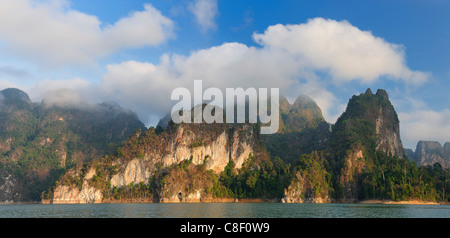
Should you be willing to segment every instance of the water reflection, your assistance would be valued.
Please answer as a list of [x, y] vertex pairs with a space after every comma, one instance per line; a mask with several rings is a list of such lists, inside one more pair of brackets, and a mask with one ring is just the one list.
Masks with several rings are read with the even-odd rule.
[[373, 204], [292, 204], [270, 203], [228, 203], [172, 204], [153, 204], [87, 204], [65, 205], [44, 205], [40, 204], [24, 205], [0, 205], [0, 217], [7, 218], [12, 217], [27, 218], [31, 217], [82, 218], [200, 218], [450, 218], [450, 206], [436, 205], [395, 205]]

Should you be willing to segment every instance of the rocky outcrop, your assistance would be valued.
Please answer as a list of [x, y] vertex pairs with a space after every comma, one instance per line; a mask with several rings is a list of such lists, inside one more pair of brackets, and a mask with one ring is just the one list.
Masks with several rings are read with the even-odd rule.
[[53, 198], [49, 203], [56, 204], [75, 204], [94, 203], [98, 203], [102, 202], [102, 197], [101, 191], [91, 186], [85, 181], [81, 190], [75, 187], [67, 186], [59, 186], [55, 189]]
[[328, 178], [330, 174], [326, 169], [326, 159], [324, 154], [320, 152], [314, 152], [310, 154], [301, 156], [296, 163], [295, 171], [296, 171], [288, 187], [284, 189], [284, 194], [281, 200], [284, 203], [319, 203], [330, 202], [329, 193], [331, 185], [329, 183]]
[[386, 125], [386, 117], [382, 114], [384, 114], [383, 109], [380, 108], [379, 116], [376, 120], [376, 132], [377, 142], [376, 151], [382, 151], [390, 155], [400, 157], [398, 158], [403, 158], [405, 153], [401, 142], [399, 128], [399, 124]]
[[315, 101], [309, 97], [305, 95], [300, 95], [291, 105], [285, 97], [280, 97], [280, 124], [279, 128], [278, 133], [285, 133], [300, 132], [306, 129], [317, 128], [322, 122], [326, 122], [322, 114], [322, 111]]
[[342, 185], [341, 190], [342, 188], [340, 200], [347, 202], [355, 202], [359, 191], [358, 183], [361, 175], [363, 171], [366, 167], [366, 162], [363, 153], [361, 149], [355, 149], [353, 152], [349, 153], [345, 160], [344, 165], [340, 172], [339, 183]]
[[307, 96], [301, 95], [291, 105], [285, 97], [280, 97], [280, 121], [278, 133], [273, 134], [263, 135], [264, 144], [268, 151], [273, 157], [277, 156], [288, 162], [292, 163], [302, 154], [308, 154], [313, 151], [324, 150], [327, 145], [330, 133], [331, 125], [325, 121], [321, 110], [314, 100]]
[[126, 186], [132, 183], [148, 182], [151, 174], [147, 169], [145, 165], [144, 160], [141, 160], [136, 158], [132, 160], [124, 165], [125, 169], [121, 172], [117, 174], [113, 175], [110, 181], [112, 187], [119, 187]]
[[394, 108], [390, 102], [386, 91], [378, 89], [376, 94], [372, 94], [372, 92], [369, 88], [365, 93], [363, 93], [358, 96], [354, 96], [350, 99], [345, 112], [339, 118], [333, 128], [332, 134], [330, 136], [330, 149], [338, 157], [342, 157], [346, 156], [348, 150], [352, 150], [357, 147], [361, 147], [366, 148], [362, 151], [380, 151], [394, 157], [403, 158], [405, 154], [400, 136], [399, 124], [399, 120]]
[[438, 141], [419, 141], [417, 145], [414, 153], [410, 152], [408, 158], [411, 160], [416, 162], [418, 166], [432, 166], [436, 163], [438, 163], [444, 168], [450, 168], [450, 143], [448, 142], [444, 144], [444, 148]]
[[[55, 187], [52, 198], [44, 203], [61, 204], [75, 204], [94, 203], [98, 203], [102, 201], [102, 194], [100, 190], [91, 185], [89, 181], [96, 175], [96, 171], [93, 167], [86, 172], [82, 181], [77, 181], [78, 183], [65, 183]], [[74, 170], [68, 172], [68, 176], [72, 178], [79, 176]], [[81, 183], [81, 187], [80, 188], [79, 183]]]
[[284, 191], [283, 197], [281, 200], [282, 203], [327, 203], [331, 201], [327, 193], [321, 194], [316, 195], [311, 187], [308, 186], [308, 181], [304, 178], [300, 172], [297, 172], [294, 179], [292, 180], [290, 185]]
[[335, 175], [339, 179], [338, 194], [339, 199], [350, 201], [357, 200], [358, 192], [358, 185], [361, 173], [373, 162], [375, 154], [381, 152], [387, 155], [399, 158], [403, 158], [405, 154], [400, 136], [399, 121], [397, 114], [394, 109], [385, 90], [378, 89], [375, 95], [369, 88], [365, 93], [355, 96], [350, 99], [345, 112], [339, 118], [333, 128], [330, 137], [330, 141], [328, 149], [331, 155], [331, 162], [337, 172]]
[[162, 162], [164, 167], [167, 167], [173, 164], [177, 164], [186, 159], [192, 159], [192, 163], [199, 165], [206, 162], [206, 168], [214, 171], [218, 173], [222, 171], [231, 159], [235, 163], [236, 168], [240, 168], [245, 160], [247, 159], [250, 153], [254, 152], [252, 148], [253, 132], [252, 126], [244, 125], [243, 126], [232, 132], [223, 131], [220, 135], [210, 142], [202, 142], [202, 139], [187, 127], [182, 126], [177, 129], [175, 139], [168, 142], [166, 149], [168, 153], [162, 157]]
[[297, 172], [294, 179], [288, 187], [288, 188], [284, 190], [284, 195], [282, 199], [283, 204], [284, 203], [302, 203], [305, 201], [305, 197], [304, 192], [305, 188], [304, 187], [305, 181], [300, 172]]
[[203, 191], [201, 190], [197, 190], [190, 193], [187, 193], [187, 194], [182, 191], [180, 191], [169, 197], [164, 197], [159, 200], [159, 202], [164, 203], [198, 203], [202, 202], [202, 197]]
[[[50, 104], [45, 99], [39, 103], [32, 102], [26, 93], [18, 89], [10, 88], [0, 91], [0, 174], [11, 174], [9, 181], [14, 181], [14, 193], [4, 193], [4, 196], [0, 196], [0, 201], [13, 200], [17, 202], [26, 202], [39, 200], [41, 193], [49, 188], [62, 174], [67, 167], [89, 161], [93, 158], [102, 156], [108, 153], [112, 153], [117, 145], [125, 140], [138, 129], [144, 129], [145, 125], [139, 121], [135, 114], [113, 103], [91, 104], [71, 106]], [[0, 187], [10, 187], [10, 183], [2, 184], [8, 180], [0, 180]]]
[[21, 194], [19, 190], [18, 192], [18, 182], [16, 178], [8, 172], [3, 170], [0, 170], [0, 201], [3, 202], [10, 202], [17, 201], [21, 199]]
[[405, 154], [408, 160], [415, 161], [415, 152], [411, 149], [405, 148], [404, 151], [405, 149]]
[[[105, 192], [109, 193], [114, 190], [139, 184], [148, 185], [156, 173], [161, 173], [172, 166], [184, 163], [204, 166], [206, 171], [212, 171], [218, 174], [232, 161], [235, 166], [235, 170], [239, 169], [250, 155], [257, 153], [255, 127], [249, 124], [231, 125], [211, 125], [171, 124], [167, 130], [158, 136], [152, 129], [142, 134], [138, 133], [130, 138], [117, 156], [104, 158], [88, 165], [84, 170], [90, 173], [83, 173], [81, 169], [71, 171], [62, 178], [58, 186], [54, 189], [49, 203], [93, 203], [102, 201]], [[163, 185], [155, 192], [153, 200], [160, 202], [200, 202], [204, 197], [207, 185], [204, 181], [200, 181], [202, 176], [198, 174], [191, 175], [176, 169], [174, 173], [165, 175]], [[69, 179], [73, 177], [82, 181], [82, 187], [62, 185], [67, 183], [73, 185], [74, 179]]]
[[377, 108], [378, 106], [378, 115], [375, 120], [376, 140], [376, 150], [381, 151], [392, 156], [396, 156], [403, 159], [405, 153], [403, 147], [400, 136], [399, 123], [398, 117], [394, 109], [389, 100], [388, 93], [384, 90], [378, 89], [375, 96], [379, 98]]
[[447, 162], [446, 165], [447, 167], [445, 168], [450, 168], [450, 142], [446, 142], [444, 145], [443, 149], [443, 153], [445, 156]]

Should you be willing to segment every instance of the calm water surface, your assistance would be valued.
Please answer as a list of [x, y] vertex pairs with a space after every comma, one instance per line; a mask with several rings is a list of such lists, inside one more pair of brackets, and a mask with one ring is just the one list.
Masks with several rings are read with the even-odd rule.
[[201, 203], [197, 204], [92, 204], [58, 205], [31, 204], [21, 205], [0, 205], [0, 217], [3, 218], [450, 218], [450, 205], [394, 205], [372, 204], [293, 204], [271, 203]]

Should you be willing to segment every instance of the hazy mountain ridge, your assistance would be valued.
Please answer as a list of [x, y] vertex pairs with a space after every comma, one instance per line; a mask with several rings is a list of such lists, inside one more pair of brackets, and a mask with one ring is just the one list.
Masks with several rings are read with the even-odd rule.
[[281, 125], [279, 128], [279, 132], [284, 134], [294, 132], [300, 132], [306, 129], [315, 128], [325, 121], [320, 108], [316, 103], [316, 102], [309, 97], [305, 95], [300, 95], [294, 102], [293, 104], [290, 104], [285, 97], [281, 96], [280, 99], [280, 109]]
[[[52, 203], [82, 203], [101, 202], [105, 200], [136, 199], [161, 202], [198, 202], [213, 198], [214, 194], [222, 192], [220, 188], [214, 186], [218, 181], [218, 174], [228, 169], [236, 171], [244, 167], [249, 158], [256, 157], [260, 160], [268, 159], [264, 150], [258, 142], [258, 129], [255, 125], [243, 124], [177, 124], [169, 123], [168, 128], [161, 133], [152, 128], [143, 134], [139, 132], [129, 138], [123, 147], [119, 148], [117, 154], [103, 158], [73, 169], [61, 178], [59, 184], [44, 196]], [[140, 195], [133, 198], [133, 190]]]
[[[448, 200], [448, 171], [433, 167], [417, 167], [406, 160], [399, 133], [399, 120], [386, 92], [379, 89], [375, 95], [369, 90], [350, 99], [346, 110], [330, 131], [330, 125], [324, 121], [320, 114], [309, 113], [302, 117], [302, 107], [292, 110], [293, 105], [281, 101], [281, 111], [285, 113], [282, 129], [276, 135], [259, 135], [257, 125], [239, 124], [232, 126], [225, 124], [170, 124], [166, 131], [151, 129], [143, 135], [139, 133], [129, 139], [116, 155], [94, 161], [63, 176], [58, 185], [45, 195], [45, 201], [53, 203], [80, 203], [119, 201], [188, 202], [222, 201], [228, 199], [258, 198], [288, 202], [330, 202], [335, 201], [350, 202], [369, 199], [411, 200]], [[323, 143], [316, 148], [309, 145], [289, 154], [285, 152], [312, 138]], [[309, 109], [316, 107], [307, 98]], [[277, 147], [276, 145], [295, 145], [292, 147]], [[291, 124], [293, 120], [303, 122]], [[325, 132], [320, 137], [318, 131]]]
[[[284, 97], [280, 98], [280, 130], [274, 135], [259, 135], [259, 124], [174, 124], [167, 118], [162, 119], [160, 124], [169, 126], [146, 129], [135, 115], [115, 104], [99, 104], [88, 110], [79, 108], [49, 107], [42, 103], [32, 103], [26, 94], [17, 89], [9, 89], [0, 94], [0, 170], [0, 182], [1, 200], [34, 200], [42, 192], [43, 201], [51, 203], [82, 203], [139, 201], [152, 202], [187, 202], [232, 201], [243, 199], [258, 199], [287, 202], [351, 202], [370, 199], [449, 201], [448, 169], [434, 166], [423, 166], [419, 168], [404, 158], [412, 151], [403, 149], [399, 133], [399, 120], [386, 92], [379, 89], [375, 95], [369, 88], [365, 93], [351, 97], [345, 111], [333, 126], [325, 121], [317, 104], [307, 96], [301, 96], [291, 105]], [[450, 147], [448, 142], [441, 150], [448, 151]]]
[[25, 92], [13, 88], [0, 91], [0, 168], [1, 172], [0, 188], [2, 183], [9, 184], [13, 183], [12, 189], [2, 190], [0, 200], [34, 200], [39, 199], [41, 192], [46, 189], [58, 178], [65, 169], [74, 165], [111, 152], [134, 131], [145, 127], [134, 114], [111, 104], [102, 104], [92, 105], [88, 108], [72, 108], [52, 106], [45, 103], [33, 103]]
[[432, 166], [436, 163], [438, 163], [444, 168], [450, 168], [450, 142], [446, 142], [443, 147], [438, 141], [419, 141], [416, 147], [415, 152], [410, 149], [408, 151], [408, 157], [411, 161], [415, 161], [418, 166]]
[[327, 146], [327, 144], [331, 130], [331, 125], [326, 122], [319, 107], [309, 96], [302, 95], [297, 98], [293, 104], [290, 104], [285, 97], [280, 97], [280, 126], [277, 134], [263, 135], [263, 139], [266, 147], [271, 156], [277, 156], [286, 161], [294, 161], [302, 154], [308, 154], [314, 151], [324, 150]]
[[338, 119], [332, 130], [329, 145], [327, 149], [331, 156], [331, 162], [334, 169], [334, 175], [339, 179], [336, 179], [338, 197], [344, 200], [357, 200], [360, 195], [361, 187], [361, 181], [364, 171], [371, 173], [376, 159], [378, 151], [383, 154], [399, 158], [403, 158], [405, 153], [401, 142], [399, 128], [399, 120], [385, 90], [378, 89], [375, 95], [371, 90], [367, 88], [366, 92], [359, 95], [354, 95], [349, 101], [346, 110]]

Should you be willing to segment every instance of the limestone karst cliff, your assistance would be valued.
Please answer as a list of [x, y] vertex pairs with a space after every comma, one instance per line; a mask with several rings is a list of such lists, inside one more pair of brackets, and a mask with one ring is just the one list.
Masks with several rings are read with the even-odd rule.
[[450, 168], [450, 143], [446, 142], [443, 147], [438, 141], [419, 141], [416, 147], [415, 152], [409, 149], [408, 158], [411, 160], [416, 162], [418, 166], [432, 166], [436, 163], [438, 163], [444, 168]]
[[280, 124], [278, 132], [274, 134], [263, 135], [264, 142], [267, 149], [272, 156], [277, 156], [288, 162], [293, 162], [302, 154], [308, 154], [314, 151], [326, 149], [331, 129], [331, 125], [325, 121], [321, 110], [314, 100], [307, 96], [301, 95], [295, 100], [293, 104], [290, 104], [286, 98], [280, 96]]
[[91, 104], [71, 106], [55, 105], [50, 103], [47, 98], [40, 102], [32, 102], [26, 93], [18, 89], [8, 88], [0, 92], [0, 201], [12, 201], [19, 202], [39, 200], [42, 192], [46, 190], [61, 176], [65, 169], [103, 155], [114, 150], [117, 146], [136, 130], [145, 127], [143, 123], [139, 121], [135, 114], [113, 103]]
[[[104, 199], [122, 199], [117, 191], [124, 188], [137, 185], [144, 186], [151, 186], [152, 194], [148, 195], [146, 199], [159, 202], [199, 201], [212, 196], [206, 191], [212, 188], [212, 177], [224, 170], [226, 166], [232, 163], [235, 170], [240, 169], [249, 156], [259, 153], [257, 137], [259, 133], [256, 126], [247, 124], [230, 125], [226, 124], [172, 124], [159, 135], [153, 128], [144, 133], [139, 132], [129, 138], [125, 145], [119, 149], [117, 155], [94, 161], [83, 168], [75, 168], [63, 176], [58, 184], [47, 197], [51, 203], [87, 203], [98, 202]], [[177, 170], [174, 166], [189, 166], [193, 164], [195, 168], [201, 166], [202, 170], [188, 173], [184, 170]], [[154, 179], [158, 179], [156, 185]]]
[[332, 185], [330, 179], [330, 174], [327, 170], [328, 165], [327, 163], [326, 156], [322, 153], [314, 152], [307, 155], [305, 154], [300, 157], [295, 165], [294, 170], [295, 171], [288, 187], [284, 189], [283, 198], [280, 200], [284, 203], [327, 203], [331, 201]]
[[360, 191], [358, 185], [360, 181], [360, 176], [364, 170], [369, 169], [377, 152], [380, 152], [389, 156], [394, 156], [398, 158], [403, 158], [405, 154], [400, 137], [399, 120], [394, 108], [390, 102], [386, 90], [378, 89], [375, 95], [371, 90], [367, 89], [365, 93], [352, 97], [349, 101], [346, 110], [338, 119], [332, 130], [328, 149], [331, 155], [331, 160], [332, 165], [335, 169], [335, 175], [337, 178], [339, 197], [343, 200], [356, 200]]
[[[368, 199], [417, 200], [448, 200], [448, 170], [436, 168], [418, 168], [404, 157], [412, 155], [410, 150], [404, 151], [399, 133], [399, 120], [386, 92], [380, 89], [374, 95], [370, 89], [350, 99], [346, 110], [332, 127], [316, 115], [310, 118], [304, 117], [306, 123], [295, 124], [300, 131], [280, 131], [274, 136], [284, 143], [276, 143], [259, 134], [259, 124], [188, 123], [175, 124], [166, 118], [159, 124], [164, 126], [136, 132], [112, 155], [99, 157], [90, 162], [77, 165], [65, 173], [52, 188], [42, 195], [43, 202], [52, 203], [145, 202], [197, 202], [240, 201], [247, 199], [258, 199], [291, 203], [316, 202], [353, 202]], [[286, 110], [284, 123], [301, 119], [301, 110], [295, 109], [296, 115], [288, 115], [292, 110]], [[307, 104], [296, 103], [310, 108], [313, 104], [309, 99]], [[311, 123], [318, 118], [317, 124]], [[285, 108], [293, 107], [283, 104]], [[298, 144], [301, 148], [294, 149]], [[448, 149], [447, 144], [442, 150]]]

